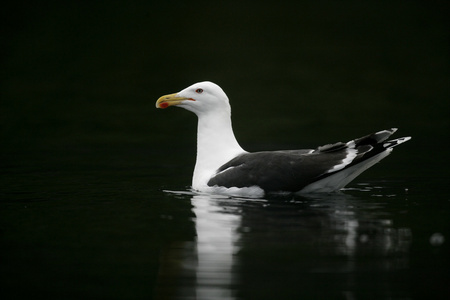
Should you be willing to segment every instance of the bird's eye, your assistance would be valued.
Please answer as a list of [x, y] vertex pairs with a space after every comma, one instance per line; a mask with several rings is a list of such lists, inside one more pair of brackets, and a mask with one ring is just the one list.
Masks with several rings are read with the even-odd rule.
[[203, 89], [199, 88], [198, 90], [197, 88], [195, 92], [199, 94], [201, 94], [203, 91]]

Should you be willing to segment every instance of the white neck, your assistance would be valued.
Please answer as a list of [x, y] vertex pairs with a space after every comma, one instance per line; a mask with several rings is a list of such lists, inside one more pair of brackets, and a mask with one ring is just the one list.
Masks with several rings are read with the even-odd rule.
[[198, 116], [197, 147], [197, 155], [192, 184], [193, 189], [197, 190], [201, 190], [206, 187], [210, 178], [217, 170], [221, 166], [239, 154], [245, 152], [238, 143], [234, 135], [232, 128], [230, 113], [226, 111], [215, 111], [207, 114]]

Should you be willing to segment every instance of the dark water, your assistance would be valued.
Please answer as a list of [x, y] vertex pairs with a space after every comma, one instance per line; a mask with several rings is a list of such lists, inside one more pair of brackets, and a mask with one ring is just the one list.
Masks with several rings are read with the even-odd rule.
[[[437, 215], [437, 211], [430, 207], [418, 209], [419, 204], [405, 190], [404, 183], [371, 182], [357, 184], [357, 190], [343, 194], [323, 196], [315, 198], [297, 198], [281, 201], [277, 199], [256, 201], [231, 199], [199, 195], [190, 197], [174, 197], [174, 201], [190, 201], [195, 216], [194, 224], [197, 235], [193, 241], [175, 242], [165, 248], [158, 279], [158, 293], [181, 299], [299, 299], [305, 298], [332, 299], [405, 299], [425, 297], [439, 297], [445, 295], [448, 262], [445, 258], [444, 233], [427, 231], [418, 219], [415, 225], [410, 221], [416, 209], [422, 211], [423, 217]], [[449, 216], [448, 211], [441, 216], [444, 225]]]
[[[364, 1], [318, 1], [310, 4], [243, 1], [197, 5], [180, 2], [118, 1], [63, 4], [59, 1], [30, 2], [24, 1], [11, 4], [2, 11], [0, 194], [0, 298], [9, 299], [233, 299], [447, 299], [450, 294], [450, 199], [448, 154], [449, 128], [449, 5], [443, 1]], [[396, 148], [393, 154], [355, 180], [341, 194], [251, 200], [192, 194], [188, 192], [195, 156], [195, 116], [179, 109], [155, 110], [154, 103], [160, 95], [175, 92], [200, 80], [212, 80], [222, 86], [232, 101], [234, 130], [242, 146], [249, 151], [259, 150], [309, 148], [332, 142], [345, 141], [383, 128], [400, 127], [397, 137], [411, 135], [414, 139]]]

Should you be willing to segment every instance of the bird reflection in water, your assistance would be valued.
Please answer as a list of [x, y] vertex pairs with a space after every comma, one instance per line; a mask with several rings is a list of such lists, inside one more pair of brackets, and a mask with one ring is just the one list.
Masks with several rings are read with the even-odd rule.
[[[386, 213], [380, 213], [384, 208], [380, 203], [343, 194], [336, 194], [315, 198], [273, 199], [268, 200], [240, 199], [207, 195], [190, 195], [195, 219], [196, 241], [172, 244], [162, 257], [157, 299], [273, 299], [278, 297], [335, 297], [354, 298], [368, 292], [383, 297], [394, 293], [408, 297], [408, 290], [399, 291], [389, 280], [392, 272], [408, 269], [408, 258], [411, 236], [410, 228], [398, 228]], [[321, 289], [319, 283], [331, 283], [328, 289]], [[370, 275], [366, 278], [360, 274], [377, 274], [377, 281]]]
[[157, 294], [157, 299], [236, 299], [235, 286], [239, 283], [237, 265], [237, 254], [240, 249], [239, 245], [241, 221], [241, 209], [237, 204], [241, 201], [231, 200], [227, 197], [203, 195], [192, 195], [191, 201], [195, 218], [196, 240], [192, 242], [173, 243], [164, 253], [158, 281]]

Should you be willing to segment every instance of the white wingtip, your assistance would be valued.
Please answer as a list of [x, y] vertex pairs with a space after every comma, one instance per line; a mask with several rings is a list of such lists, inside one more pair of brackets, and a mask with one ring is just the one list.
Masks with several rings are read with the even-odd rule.
[[405, 142], [409, 141], [412, 137], [410, 136], [406, 137], [404, 137], [392, 140], [386, 141], [383, 145], [383, 147], [388, 148], [392, 148]]

